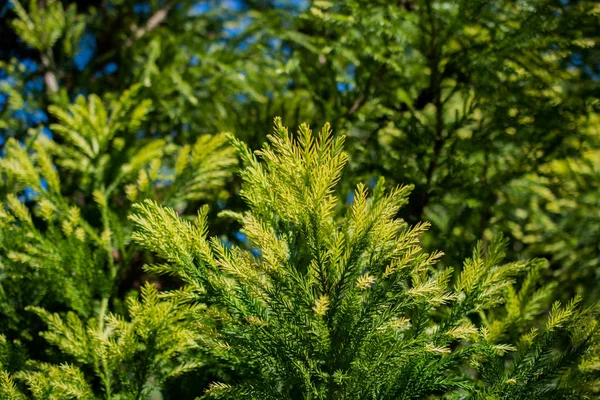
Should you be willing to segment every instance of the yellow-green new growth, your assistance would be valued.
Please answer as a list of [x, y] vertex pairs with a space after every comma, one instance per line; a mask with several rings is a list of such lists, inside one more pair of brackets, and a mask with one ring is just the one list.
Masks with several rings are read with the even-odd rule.
[[[294, 137], [277, 118], [267, 145], [253, 155], [243, 143], [231, 137], [244, 162], [242, 194], [249, 210], [242, 213], [224, 213], [238, 220], [254, 252], [207, 237], [205, 209], [192, 221], [182, 218], [174, 211], [149, 200], [135, 206], [133, 239], [157, 253], [167, 263], [147, 266], [148, 270], [179, 276], [188, 286], [169, 295], [187, 302], [207, 301], [224, 311], [214, 338], [203, 342], [209, 351], [229, 361], [236, 359], [256, 372], [237, 384], [213, 384], [206, 394], [206, 398], [307, 399], [415, 399], [440, 393], [488, 393], [460, 369], [468, 362], [487, 373], [487, 365], [518, 349], [511, 343], [497, 343], [476, 313], [489, 323], [487, 313], [505, 301], [505, 294], [513, 290], [514, 278], [533, 265], [526, 262], [501, 264], [505, 242], [499, 241], [484, 250], [479, 246], [463, 268], [454, 287], [450, 284], [452, 269], [436, 269], [435, 264], [443, 253], [424, 254], [419, 244], [419, 235], [429, 227], [426, 223], [411, 227], [396, 215], [410, 193], [410, 187], [399, 187], [386, 192], [382, 179], [370, 190], [362, 184], [357, 187], [352, 205], [345, 212], [339, 205], [336, 186], [346, 161], [342, 138], [334, 138], [328, 124], [315, 136], [305, 124]], [[518, 390], [522, 364], [516, 364], [502, 384], [512, 384], [516, 398], [526, 398]], [[543, 388], [548, 382], [531, 377], [529, 389]], [[575, 318], [574, 314], [554, 312], [552, 321]], [[533, 338], [533, 349], [540, 349], [545, 345]], [[550, 322], [559, 330], [568, 324]]]
[[[52, 365], [45, 363], [30, 363], [30, 370], [17, 373], [14, 379], [0, 369], [0, 393], [3, 399], [18, 399], [25, 398], [17, 388], [14, 380], [23, 382], [35, 400], [58, 399], [143, 399], [154, 389], [161, 386], [167, 378], [183, 373], [197, 367], [198, 363], [191, 361], [188, 353], [196, 349], [201, 337], [192, 316], [199, 315], [199, 307], [159, 300], [158, 292], [152, 285], [145, 285], [141, 291], [142, 302], [132, 297], [127, 301], [130, 322], [115, 314], [108, 314], [100, 324], [93, 318], [84, 323], [75, 313], [68, 313], [65, 318], [33, 306], [29, 309], [41, 317], [48, 326], [48, 331], [41, 334], [44, 338], [74, 360], [77, 364]], [[101, 382], [103, 397], [95, 396], [89, 381], [84, 375], [83, 370], [93, 371], [93, 376]]]

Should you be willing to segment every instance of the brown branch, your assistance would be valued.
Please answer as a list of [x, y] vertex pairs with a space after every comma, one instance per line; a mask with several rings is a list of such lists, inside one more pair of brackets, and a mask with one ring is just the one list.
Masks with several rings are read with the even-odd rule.
[[57, 93], [59, 89], [58, 80], [53, 70], [54, 68], [54, 63], [53, 58], [52, 51], [50, 48], [46, 53], [41, 55], [41, 60], [44, 67], [44, 81], [48, 92], [54, 94], [52, 93]]
[[171, 1], [162, 8], [152, 15], [148, 20], [145, 26], [136, 29], [131, 37], [127, 39], [125, 44], [126, 48], [131, 47], [136, 41], [142, 37], [147, 33], [153, 30], [159, 26], [167, 17], [168, 13], [175, 3], [175, 1]]
[[350, 116], [351, 115], [359, 109], [364, 103], [366, 99], [364, 95], [361, 95], [360, 97], [356, 99], [356, 100], [353, 104], [348, 110], [346, 114], [346, 116]]
[[[40, 59], [43, 67], [44, 76], [44, 80], [47, 92], [51, 94], [57, 93], [59, 89], [58, 81], [55, 71], [54, 73], [55, 67], [54, 57], [53, 55], [52, 48], [49, 48], [40, 54]], [[46, 7], [46, 0], [38, 0], [37, 3], [38, 7], [42, 9]], [[33, 21], [29, 20], [29, 24], [33, 25]]]
[[370, 74], [369, 78], [365, 86], [364, 93], [356, 99], [351, 107], [347, 111], [345, 115], [347, 117], [351, 116], [354, 113], [364, 105], [368, 97], [375, 76], [376, 74], [379, 80], [385, 72], [387, 66], [383, 63], [379, 68], [376, 73]]

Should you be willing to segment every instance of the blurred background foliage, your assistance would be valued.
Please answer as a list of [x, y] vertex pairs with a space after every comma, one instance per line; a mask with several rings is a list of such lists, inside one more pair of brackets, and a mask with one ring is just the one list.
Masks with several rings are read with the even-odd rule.
[[[440, 249], [447, 253], [441, 263], [458, 267], [477, 242], [502, 234], [510, 240], [509, 259], [544, 256], [551, 263], [543, 279], [558, 280], [564, 300], [579, 292], [590, 304], [600, 298], [600, 29], [600, 4], [586, 0], [458, 0], [452, 1], [390, 0], [225, 0], [221, 1], [173, 0], [90, 0], [82, 1], [25, 0], [0, 2], [0, 150], [5, 157], [10, 137], [29, 147], [43, 137], [60, 146], [71, 141], [64, 127], [76, 112], [74, 104], [103, 104], [105, 114], [126, 103], [132, 114], [119, 114], [124, 120], [136, 122], [115, 130], [129, 135], [116, 141], [107, 139], [104, 158], [77, 159], [48, 145], [61, 177], [60, 197], [79, 206], [92, 231], [103, 229], [102, 198], [93, 193], [103, 187], [111, 209], [109, 227], [125, 226], [129, 201], [155, 197], [189, 214], [208, 201], [211, 205], [211, 231], [232, 242], [244, 243], [245, 239], [230, 222], [215, 218], [220, 209], [240, 210], [239, 180], [223, 172], [232, 166], [231, 154], [224, 150], [216, 157], [202, 156], [222, 145], [218, 133], [229, 131], [255, 149], [261, 146], [277, 115], [291, 128], [305, 122], [317, 127], [329, 120], [335, 133], [348, 135], [349, 165], [344, 173], [341, 195], [351, 204], [353, 186], [360, 181], [375, 183], [380, 176], [390, 184], [414, 184], [414, 190], [401, 216], [412, 224], [425, 219], [433, 224], [423, 243], [427, 250]], [[112, 262], [127, 264], [124, 269], [101, 277], [111, 283], [109, 308], [119, 311], [119, 299], [148, 279], [140, 268], [144, 258], [124, 236], [112, 244], [119, 249]], [[32, 186], [19, 187], [19, 200], [33, 210], [39, 192]], [[208, 182], [191, 182], [188, 171], [206, 171]], [[3, 198], [15, 188], [5, 181], [0, 186]], [[91, 178], [86, 165], [102, 165]], [[123, 100], [122, 94], [130, 89], [130, 98]], [[124, 164], [129, 175], [119, 174]]]
[[[228, 131], [258, 148], [277, 114], [291, 127], [305, 121], [316, 126], [330, 120], [335, 132], [348, 135], [351, 152], [347, 190], [358, 180], [374, 181], [380, 175], [392, 182], [416, 185], [404, 217], [411, 222], [427, 219], [434, 224], [427, 247], [447, 250], [446, 263], [456, 265], [479, 238], [488, 241], [492, 234], [501, 232], [509, 237], [515, 254], [549, 257], [558, 278], [563, 279], [572, 293], [598, 281], [599, 240], [598, 208], [598, 123], [600, 64], [597, 42], [600, 6], [592, 1], [541, 0], [525, 1], [303, 1], [149, 1], [105, 0], [80, 2], [34, 1], [31, 5], [6, 2], [0, 13], [5, 22], [0, 28], [2, 65], [0, 91], [2, 141], [11, 136], [25, 138], [30, 127], [41, 127], [46, 135], [54, 118], [46, 111], [51, 104], [66, 107], [78, 94], [115, 95], [137, 83], [142, 86], [137, 98], [152, 100], [152, 109], [139, 130], [144, 137], [159, 137], [177, 144], [193, 143], [200, 134]], [[238, 208], [235, 181], [227, 189], [228, 208]]]

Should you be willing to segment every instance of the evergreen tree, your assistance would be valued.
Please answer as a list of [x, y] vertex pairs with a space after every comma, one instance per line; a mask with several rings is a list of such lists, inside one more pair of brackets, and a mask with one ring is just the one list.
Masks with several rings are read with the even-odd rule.
[[[48, 326], [49, 331], [43, 333], [44, 338], [76, 363], [55, 365], [47, 363], [31, 362], [27, 370], [15, 374], [16, 378], [25, 382], [32, 399], [92, 399], [99, 398], [142, 399], [164, 384], [164, 380], [198, 366], [188, 359], [191, 351], [195, 348], [198, 335], [189, 318], [194, 309], [158, 299], [158, 293], [152, 285], [142, 287], [142, 303], [131, 297], [127, 303], [130, 322], [117, 315], [111, 314], [84, 322], [74, 313], [70, 312], [63, 318], [39, 308], [29, 309], [41, 317]], [[2, 371], [0, 391], [4, 398], [13, 399], [26, 398], [16, 387], [12, 377]], [[94, 384], [100, 388], [95, 390]]]
[[[267, 40], [280, 37], [288, 50], [287, 69], [293, 81], [290, 87], [302, 101], [285, 100], [285, 119], [291, 123], [331, 121], [335, 129], [348, 134], [351, 173], [349, 181], [368, 181], [384, 175], [391, 183], [415, 185], [408, 205], [400, 212], [409, 222], [432, 221], [432, 232], [424, 238], [426, 248], [452, 247], [442, 261], [450, 266], [461, 261], [478, 240], [488, 241], [494, 233], [503, 233], [511, 239], [510, 259], [518, 259], [519, 254], [548, 257], [569, 294], [596, 291], [599, 255], [597, 229], [587, 229], [588, 242], [574, 226], [588, 226], [587, 217], [575, 218], [575, 213], [558, 210], [563, 206], [582, 209], [599, 197], [596, 185], [587, 183], [599, 174], [595, 160], [599, 146], [597, 130], [599, 61], [597, 43], [598, 4], [584, 1], [406, 1], [397, 2], [352, 0], [343, 2], [315, 1], [296, 17], [288, 11], [270, 10], [268, 19], [258, 18], [249, 32], [260, 27], [270, 33]], [[557, 253], [578, 255], [577, 267]], [[583, 167], [574, 169], [567, 179], [564, 170], [574, 164]], [[554, 231], [553, 235], [540, 234], [539, 228]]]
[[[584, 0], [535, 0], [519, 2], [430, 1], [287, 1], [111, 1], [109, 7], [99, 0], [81, 2], [39, 1], [31, 16], [20, 11], [16, 30], [29, 47], [21, 46], [9, 23], [0, 28], [5, 40], [0, 50], [9, 79], [1, 88], [9, 97], [1, 112], [6, 135], [25, 135], [27, 122], [44, 123], [43, 110], [56, 101], [66, 108], [73, 93], [119, 93], [140, 82], [142, 95], [153, 100], [153, 110], [141, 128], [149, 135], [173, 135], [178, 144], [193, 144], [198, 134], [231, 131], [257, 149], [275, 114], [292, 124], [331, 122], [336, 129], [348, 135], [351, 172], [342, 187], [349, 193], [354, 183], [384, 176], [391, 182], [416, 186], [402, 216], [412, 223], [425, 219], [433, 223], [432, 232], [424, 238], [426, 249], [451, 243], [451, 249], [441, 262], [452, 266], [468, 255], [474, 243], [501, 232], [511, 239], [510, 260], [522, 255], [548, 257], [555, 275], [564, 277], [567, 296], [596, 288], [598, 264], [597, 229], [585, 239], [577, 228], [586, 224], [584, 213], [577, 217], [556, 207], [576, 203], [579, 210], [597, 202], [597, 185], [578, 185], [578, 195], [570, 197], [572, 182], [587, 182], [599, 172], [592, 161], [600, 146], [595, 128], [598, 111], [598, 89], [597, 4]], [[589, 166], [566, 179], [563, 166], [586, 162]], [[543, 236], [536, 227], [550, 224], [555, 234]], [[235, 195], [226, 203], [229, 209], [243, 208]], [[578, 255], [579, 266], [557, 253]], [[237, 193], [238, 181], [230, 183], [228, 193]], [[54, 42], [34, 36], [47, 31]], [[212, 223], [220, 233], [227, 233], [227, 227]], [[7, 17], [16, 15], [8, 6], [2, 10]]]
[[[141, 84], [135, 84], [121, 92], [75, 96], [71, 105], [63, 86], [57, 93], [50, 86], [52, 71], [47, 65], [45, 76], [52, 123], [47, 126], [37, 125], [22, 133], [15, 117], [6, 118], [5, 132], [14, 134], [3, 145], [0, 161], [0, 304], [0, 333], [3, 343], [2, 369], [9, 372], [23, 371], [15, 376], [29, 385], [31, 394], [38, 398], [88, 398], [94, 393], [104, 393], [108, 399], [115, 392], [126, 398], [140, 398], [154, 387], [163, 385], [166, 378], [188, 370], [188, 360], [179, 361], [184, 352], [195, 347], [183, 320], [187, 311], [172, 304], [157, 303], [154, 288], [143, 289], [145, 301], [139, 304], [129, 299], [131, 290], [140, 284], [141, 255], [130, 239], [131, 229], [127, 217], [132, 201], [151, 198], [184, 211], [188, 204], [217, 200], [237, 161], [223, 134], [200, 135], [188, 144], [177, 144], [170, 137], [158, 138], [146, 134], [144, 127], [156, 108]], [[32, 1], [27, 10], [16, 0], [13, 7], [17, 17], [13, 23], [15, 30], [26, 44], [39, 52], [42, 60], [51, 56], [55, 43], [66, 43], [82, 29], [73, 23], [80, 20], [72, 6], [66, 12], [60, 2], [49, 2], [44, 8]], [[23, 106], [21, 93], [15, 87], [6, 108], [7, 115]], [[53, 351], [40, 335], [47, 325], [57, 330], [46, 338], [61, 351]], [[19, 65], [19, 61], [12, 60], [9, 65]]]
[[[464, 1], [424, 0], [381, 1], [227, 0], [11, 0], [0, 3], [0, 366], [0, 398], [70, 399], [75, 398], [196, 398], [215, 380], [205, 397], [348, 398], [594, 398], [599, 395], [596, 308], [585, 308], [598, 300], [600, 268], [598, 86], [598, 4], [585, 0]], [[275, 114], [291, 124], [328, 122], [346, 137], [347, 155], [327, 128], [314, 138], [304, 124], [295, 138], [276, 120], [276, 132], [258, 154]], [[232, 177], [236, 147], [246, 167], [240, 177]]]
[[[187, 286], [168, 295], [182, 302], [208, 302], [225, 311], [212, 337], [202, 345], [227, 360], [233, 357], [245, 363], [250, 372], [241, 382], [212, 384], [206, 398], [307, 399], [415, 399], [427, 396], [512, 399], [573, 398], [593, 395], [597, 389], [597, 323], [591, 310], [578, 308], [578, 297], [564, 305], [555, 302], [543, 328], [534, 327], [549, 297], [551, 287], [536, 288], [536, 279], [543, 265], [538, 261], [501, 264], [506, 243], [498, 240], [484, 250], [479, 246], [465, 263], [455, 283], [451, 284], [452, 269], [434, 267], [442, 252], [423, 253], [418, 239], [429, 224], [410, 225], [395, 216], [406, 201], [411, 188], [405, 185], [386, 192], [382, 179], [370, 191], [364, 184], [357, 187], [352, 205], [346, 212], [338, 213], [334, 190], [347, 159], [342, 137], [334, 138], [327, 124], [315, 138], [307, 125], [301, 126], [296, 139], [276, 118], [274, 134], [256, 157], [238, 139], [233, 141], [244, 161], [242, 195], [248, 206], [246, 213], [224, 213], [240, 222], [254, 250], [226, 246], [220, 239], [207, 237], [206, 208], [192, 221], [180, 218], [175, 211], [148, 200], [136, 206], [134, 239], [160, 256], [166, 263], [148, 265], [149, 271], [178, 275]], [[527, 277], [516, 287], [515, 280], [529, 270]], [[505, 311], [497, 310], [505, 302]]]

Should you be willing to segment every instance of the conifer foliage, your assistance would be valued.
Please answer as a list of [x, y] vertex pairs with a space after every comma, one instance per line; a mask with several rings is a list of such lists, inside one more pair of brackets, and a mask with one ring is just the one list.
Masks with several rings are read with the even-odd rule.
[[[46, 322], [49, 330], [43, 333], [44, 338], [76, 361], [79, 367], [72, 364], [53, 365], [46, 363], [35, 363], [29, 371], [16, 374], [17, 378], [25, 382], [34, 399], [83, 399], [106, 398], [142, 399], [147, 397], [152, 390], [162, 385], [167, 377], [177, 375], [197, 365], [182, 358], [195, 347], [197, 334], [191, 327], [189, 315], [194, 309], [189, 307], [178, 307], [173, 303], [158, 300], [158, 291], [150, 284], [142, 288], [142, 302], [132, 298], [128, 302], [130, 322], [113, 313], [99, 320], [93, 319], [84, 322], [74, 313], [68, 313], [65, 318], [36, 307], [29, 308]], [[3, 372], [1, 393], [9, 398], [26, 398], [17, 389], [11, 377]], [[99, 381], [103, 397], [96, 397], [90, 383], [94, 379]], [[92, 371], [87, 378], [83, 371], [84, 367]]]
[[[0, 399], [37, 400], [341, 399], [600, 399], [599, 291], [600, 263], [600, 125], [598, 27], [600, 6], [589, 0], [398, 0], [8, 0], [0, 3]], [[300, 130], [292, 135], [276, 117], [274, 134], [267, 136], [275, 114]], [[319, 133], [312, 133], [308, 125], [330, 121]], [[243, 166], [237, 179], [232, 174], [241, 159]]]
[[[143, 302], [128, 300], [126, 307], [128, 318], [108, 312], [120, 305], [116, 292], [120, 275], [133, 266], [136, 250], [130, 239], [130, 225], [126, 218], [131, 200], [149, 198], [184, 208], [188, 201], [209, 199], [223, 185], [236, 161], [233, 148], [227, 145], [225, 135], [201, 136], [193, 146], [168, 145], [164, 140], [145, 140], [135, 137], [136, 130], [150, 109], [150, 102], [133, 100], [140, 89], [136, 85], [117, 99], [103, 102], [98, 96], [80, 97], [66, 111], [57, 106], [50, 107], [58, 122], [51, 127], [63, 143], [59, 145], [39, 132], [24, 145], [12, 138], [6, 143], [4, 156], [0, 161], [0, 171], [3, 175], [6, 205], [0, 211], [0, 306], [3, 357], [0, 367], [6, 370], [23, 370], [14, 376], [26, 385], [35, 399], [95, 398], [93, 393], [103, 393], [109, 400], [114, 392], [124, 398], [142, 398], [167, 378], [190, 369], [198, 362], [181, 358], [185, 352], [196, 347], [194, 339], [200, 330], [188, 330], [190, 307], [159, 301], [156, 289], [148, 285], [142, 291]], [[39, 329], [38, 315], [50, 329], [41, 335], [61, 351], [60, 359], [78, 363], [55, 365], [44, 362], [25, 361], [31, 356], [26, 350]], [[10, 398], [18, 398], [14, 381], [4, 371], [1, 395]], [[67, 196], [73, 185], [78, 189], [78, 197]], [[46, 310], [66, 312], [64, 317]]]
[[[225, 135], [201, 136], [194, 146], [169, 146], [164, 140], [145, 140], [135, 137], [135, 131], [150, 109], [150, 102], [134, 100], [140, 86], [136, 86], [111, 102], [108, 109], [97, 96], [81, 97], [67, 110], [56, 107], [50, 108], [60, 122], [51, 126], [64, 143], [59, 145], [42, 134], [31, 140], [28, 148], [11, 139], [7, 142], [5, 157], [0, 160], [0, 169], [6, 176], [7, 206], [0, 216], [0, 259], [3, 263], [5, 280], [12, 283], [3, 285], [2, 313], [16, 317], [20, 307], [30, 304], [62, 304], [84, 316], [90, 316], [96, 296], [102, 296], [105, 303], [110, 298], [120, 266], [127, 266], [132, 254], [128, 236], [126, 199], [159, 198], [168, 205], [188, 200], [206, 199], [225, 182], [235, 161], [232, 148], [226, 145]], [[30, 211], [14, 194], [28, 191], [36, 199], [35, 220]], [[75, 185], [80, 194], [78, 201], [63, 196], [62, 187]], [[86, 216], [95, 220], [96, 226], [86, 220]], [[161, 180], [170, 184], [160, 186]]]
[[[231, 139], [244, 161], [242, 195], [249, 209], [242, 213], [224, 213], [239, 221], [253, 248], [229, 247], [217, 238], [207, 238], [206, 208], [192, 221], [179, 217], [175, 211], [148, 200], [135, 206], [133, 239], [166, 261], [148, 266], [151, 271], [176, 275], [187, 284], [183, 289], [168, 294], [171, 299], [192, 304], [208, 302], [224, 312], [218, 317], [214, 336], [200, 342], [206, 350], [228, 362], [244, 364], [250, 373], [235, 382], [214, 382], [206, 393], [206, 398], [257, 399], [407, 399], [434, 397], [518, 399], [581, 398], [599, 389], [593, 375], [597, 364], [597, 325], [591, 310], [579, 308], [577, 298], [564, 305], [555, 302], [544, 327], [531, 326], [533, 318], [543, 312], [551, 287], [536, 287], [535, 276], [544, 265], [541, 261], [502, 263], [505, 242], [500, 239], [486, 249], [478, 247], [451, 284], [452, 269], [438, 269], [435, 265], [442, 253], [423, 253], [418, 238], [428, 227], [426, 223], [410, 226], [396, 216], [412, 188], [405, 186], [386, 190], [382, 179], [372, 189], [358, 184], [350, 208], [340, 213], [335, 188], [346, 162], [342, 137], [334, 138], [328, 124], [315, 137], [307, 125], [302, 125], [295, 137], [276, 118], [274, 134], [268, 137], [269, 143], [253, 155], [241, 141]], [[510, 325], [517, 320], [522, 334], [515, 334]]]

